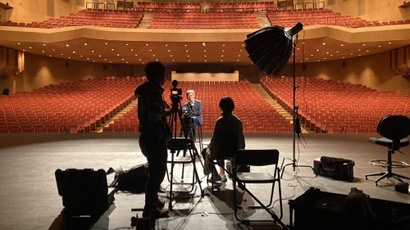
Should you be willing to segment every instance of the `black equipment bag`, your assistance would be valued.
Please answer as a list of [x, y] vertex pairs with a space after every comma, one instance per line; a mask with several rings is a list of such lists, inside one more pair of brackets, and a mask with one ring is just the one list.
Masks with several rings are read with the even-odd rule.
[[354, 172], [353, 168], [355, 164], [354, 161], [347, 159], [331, 157], [326, 156], [322, 156], [322, 157], [314, 160], [314, 169], [316, 173], [316, 174], [332, 178], [336, 180], [339, 180], [352, 181], [354, 176]]
[[[141, 164], [124, 171], [122, 169], [120, 170], [115, 170], [115, 174], [114, 181], [111, 185], [111, 186], [115, 186], [115, 188], [119, 190], [128, 191], [134, 193], [141, 193], [145, 192], [145, 187], [148, 177], [148, 163], [144, 163], [146, 164]], [[114, 170], [110, 169], [109, 172], [113, 171]]]

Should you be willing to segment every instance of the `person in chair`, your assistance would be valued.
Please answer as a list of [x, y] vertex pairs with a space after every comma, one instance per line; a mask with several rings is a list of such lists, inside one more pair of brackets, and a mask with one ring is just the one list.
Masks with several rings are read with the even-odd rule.
[[[220, 99], [219, 106], [222, 113], [221, 115], [217, 120], [210, 143], [202, 152], [205, 161], [204, 170], [205, 175], [212, 173], [212, 177], [209, 181], [218, 182], [226, 182], [227, 180], [224, 168], [224, 159], [231, 159], [231, 165], [233, 165], [233, 159], [238, 149], [245, 149], [245, 140], [243, 132], [243, 125], [239, 118], [232, 113], [235, 107], [233, 99], [226, 96]], [[209, 163], [209, 158], [218, 159], [219, 171], [219, 175], [214, 166]]]
[[187, 116], [193, 120], [193, 125], [192, 130], [193, 137], [194, 142], [196, 138], [196, 128], [197, 126], [201, 126], [203, 124], [202, 107], [202, 103], [201, 101], [196, 99], [195, 96], [195, 91], [191, 89], [186, 92], [186, 95], [188, 100], [183, 106], [186, 117]]

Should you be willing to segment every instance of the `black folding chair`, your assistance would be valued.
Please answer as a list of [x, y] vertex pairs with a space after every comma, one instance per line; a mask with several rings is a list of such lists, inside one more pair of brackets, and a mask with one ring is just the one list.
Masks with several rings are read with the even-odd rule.
[[[283, 214], [281, 187], [280, 178], [280, 168], [278, 167], [279, 151], [275, 149], [242, 149], [237, 151], [235, 158], [233, 169], [233, 178], [232, 176], [234, 192], [234, 206], [235, 218], [242, 223], [259, 222], [273, 222], [279, 224], [283, 227], [286, 225], [281, 221]], [[263, 209], [270, 215], [273, 220], [267, 219], [256, 219], [251, 217], [244, 219], [240, 216], [238, 212], [241, 207], [237, 203], [236, 191], [238, 186], [243, 191], [248, 193], [256, 203], [255, 206], [249, 206], [248, 209]], [[247, 184], [269, 184], [270, 194], [269, 203], [262, 201], [262, 197], [255, 195], [256, 190]], [[272, 209], [274, 204], [273, 200], [276, 183], [277, 185], [277, 191], [279, 199], [279, 216]], [[238, 172], [238, 165], [250, 165], [251, 168], [251, 172]], [[266, 192], [261, 192], [264, 194], [269, 194]]]

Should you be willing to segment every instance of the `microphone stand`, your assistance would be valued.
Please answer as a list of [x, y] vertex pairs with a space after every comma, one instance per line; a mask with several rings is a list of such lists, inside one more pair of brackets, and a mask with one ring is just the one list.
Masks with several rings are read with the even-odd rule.
[[296, 54], [295, 49], [298, 38], [298, 34], [296, 34], [296, 38], [292, 39], [293, 61], [293, 106], [292, 114], [293, 124], [293, 159], [290, 160], [293, 162], [283, 165], [286, 158], [284, 158], [282, 162], [281, 173], [281, 179], [282, 177], [286, 167], [292, 165], [294, 174], [296, 170], [296, 167], [310, 167], [316, 175], [316, 173], [313, 168], [312, 166], [306, 165], [300, 165], [297, 163], [296, 156], [296, 135], [299, 139], [301, 133], [301, 129], [299, 120], [298, 115], [298, 106], [296, 106], [296, 89], [297, 91], [296, 82]]

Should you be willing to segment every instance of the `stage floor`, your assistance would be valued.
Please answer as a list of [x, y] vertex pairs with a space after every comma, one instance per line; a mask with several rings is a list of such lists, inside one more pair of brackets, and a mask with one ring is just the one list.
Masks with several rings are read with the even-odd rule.
[[[138, 134], [102, 133], [100, 134], [42, 134], [0, 135], [0, 182], [2, 186], [0, 193], [0, 229], [34, 229], [67, 229], [62, 213], [63, 209], [62, 199], [58, 194], [55, 175], [55, 170], [72, 168], [81, 169], [87, 168], [107, 170], [111, 167], [120, 167], [127, 169], [146, 162], [138, 146]], [[386, 179], [379, 182], [379, 186], [374, 186], [374, 181], [377, 177], [364, 178], [364, 174], [385, 170], [369, 164], [371, 159], [387, 159], [387, 149], [369, 142], [368, 138], [372, 135], [320, 134], [304, 134], [296, 140], [295, 156], [300, 166], [309, 166], [292, 168], [292, 164], [284, 168], [282, 180], [283, 222], [289, 225], [289, 208], [288, 201], [298, 197], [312, 186], [322, 191], [347, 195], [352, 187], [360, 189], [373, 198], [406, 203], [410, 203], [410, 195], [394, 191], [394, 180]], [[271, 225], [255, 225], [247, 226], [238, 224], [233, 215], [232, 194], [232, 184], [229, 179], [219, 192], [212, 193], [207, 185], [202, 166], [198, 160], [197, 164], [201, 185], [207, 195], [201, 199], [198, 183], [195, 184], [194, 193], [188, 196], [184, 193], [173, 201], [173, 210], [168, 218], [164, 218], [157, 221], [156, 229], [280, 229]], [[142, 208], [144, 203], [144, 194], [134, 194], [120, 191], [115, 194], [115, 201], [103, 215], [89, 229], [130, 229], [130, 217], [143, 213], [131, 211], [135, 208]], [[335, 180], [321, 176], [315, 176], [311, 167], [314, 159], [322, 156], [339, 157], [353, 160], [355, 164], [354, 169], [354, 180], [351, 182]], [[254, 149], [274, 148], [280, 150], [280, 162], [285, 158], [284, 164], [291, 163], [293, 158], [293, 134], [246, 134], [246, 148]], [[410, 163], [410, 147], [406, 147], [393, 155], [393, 160], [404, 161]], [[392, 169], [399, 174], [410, 176], [410, 168]], [[192, 165], [187, 165], [185, 169], [186, 181], [192, 177]], [[166, 190], [170, 186], [166, 177], [161, 187]], [[204, 134], [204, 142], [210, 141], [210, 134]], [[175, 165], [176, 174], [181, 171], [181, 165]], [[107, 176], [108, 184], [113, 180], [113, 174]], [[261, 188], [257, 193], [267, 195], [265, 190]], [[275, 200], [274, 211], [278, 210], [278, 200]]]

